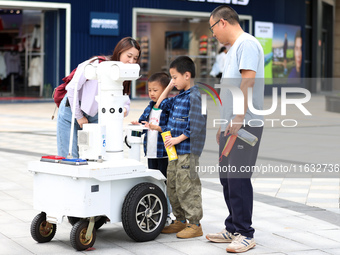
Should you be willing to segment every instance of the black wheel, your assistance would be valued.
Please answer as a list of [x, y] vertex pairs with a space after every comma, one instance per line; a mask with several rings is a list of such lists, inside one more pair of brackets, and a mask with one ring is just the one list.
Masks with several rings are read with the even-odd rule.
[[162, 190], [157, 185], [150, 183], [141, 183], [132, 188], [127, 195], [124, 201], [122, 211], [122, 221], [125, 231], [129, 237], [136, 241], [141, 242], [153, 240], [159, 235], [165, 224], [167, 215], [167, 200]]
[[73, 226], [80, 220], [82, 219], [78, 217], [68, 216], [67, 215], [69, 223]]
[[[99, 216], [95, 218], [95, 223], [94, 228], [97, 230], [104, 225], [107, 221], [107, 217], [105, 216]], [[68, 220], [71, 225], [74, 226], [77, 222], [81, 220], [82, 218], [70, 216], [68, 216]]]
[[96, 229], [94, 228], [92, 232], [90, 239], [86, 239], [86, 234], [89, 223], [88, 221], [84, 220], [80, 220], [73, 226], [70, 235], [70, 241], [73, 248], [79, 251], [82, 251], [87, 249], [93, 246], [94, 243], [96, 238]]
[[56, 231], [56, 224], [53, 224], [46, 221], [46, 213], [42, 212], [43, 213], [38, 214], [33, 220], [31, 224], [31, 235], [33, 239], [39, 243], [43, 243], [51, 241], [55, 235]]
[[94, 228], [97, 230], [105, 224], [106, 224], [108, 218], [105, 216], [98, 216], [100, 217], [96, 217], [95, 222]]

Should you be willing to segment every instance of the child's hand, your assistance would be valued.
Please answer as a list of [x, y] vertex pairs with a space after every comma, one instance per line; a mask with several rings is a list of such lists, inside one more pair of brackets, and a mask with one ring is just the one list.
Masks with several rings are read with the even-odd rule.
[[173, 88], [174, 87], [174, 83], [173, 79], [171, 79], [168, 85], [168, 86]]
[[154, 107], [159, 108], [159, 107], [164, 99], [168, 97], [169, 93], [171, 92], [175, 85], [173, 79], [171, 79], [168, 85], [163, 91], [157, 100], [156, 105], [155, 103]]
[[159, 126], [149, 123], [149, 129], [152, 130], [157, 130], [158, 132], [158, 128]]
[[154, 125], [146, 121], [142, 121], [142, 122], [145, 126], [147, 128], [151, 130], [155, 130], [156, 125]]
[[141, 124], [137, 121], [132, 121], [131, 124], [135, 125], [139, 125]]
[[179, 141], [178, 137], [171, 137], [173, 138], [168, 138], [168, 139], [164, 141], [165, 148], [167, 148], [175, 145], [181, 142]]
[[147, 128], [151, 127], [150, 126], [150, 124], [146, 121], [142, 121], [143, 125]]
[[147, 128], [150, 130], [155, 130], [159, 132], [162, 132], [162, 129], [157, 125], [152, 124], [146, 121], [142, 121], [142, 122], [145, 126]]

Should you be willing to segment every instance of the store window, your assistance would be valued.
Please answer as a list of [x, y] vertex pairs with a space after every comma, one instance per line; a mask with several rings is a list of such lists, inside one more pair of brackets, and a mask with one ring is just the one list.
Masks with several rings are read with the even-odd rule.
[[[22, 99], [31, 98], [51, 98], [53, 88], [59, 85], [59, 76], [70, 72], [70, 4], [64, 3], [37, 2], [33, 7], [31, 2], [27, 1], [2, 1], [0, 4], [0, 100], [12, 100], [13, 97]], [[60, 27], [61, 23], [66, 25]]]
[[[140, 61], [142, 77], [136, 82], [132, 89], [132, 97], [148, 97], [147, 84], [147, 80], [149, 76], [156, 72], [168, 72], [168, 68], [171, 62], [177, 57], [181, 55], [185, 55], [191, 57], [195, 63], [196, 67], [196, 77], [199, 79], [208, 79], [213, 78], [210, 74], [217, 55], [220, 48], [222, 47], [212, 35], [209, 29], [209, 23], [210, 13], [198, 12], [151, 9], [142, 9], [134, 8], [134, 17], [135, 23], [133, 29], [133, 35], [139, 40], [142, 50], [141, 60]], [[247, 29], [251, 23], [251, 17], [242, 16], [241, 21], [241, 26]]]
[[16, 9], [2, 9], [0, 12], [0, 65], [1, 69], [0, 82], [0, 90], [1, 95], [15, 96], [39, 96], [43, 81], [43, 59], [42, 57], [44, 53], [41, 26], [42, 15], [41, 11]]
[[140, 64], [142, 77], [137, 81], [136, 88], [136, 97], [147, 97], [147, 80], [150, 75], [156, 72], [168, 72], [168, 66], [177, 56], [184, 55], [190, 56], [196, 64], [197, 77], [208, 76], [216, 55], [217, 43], [212, 36], [209, 30], [208, 22], [209, 18], [193, 18], [164, 16], [140, 15], [137, 20], [137, 37], [141, 44], [142, 52]]

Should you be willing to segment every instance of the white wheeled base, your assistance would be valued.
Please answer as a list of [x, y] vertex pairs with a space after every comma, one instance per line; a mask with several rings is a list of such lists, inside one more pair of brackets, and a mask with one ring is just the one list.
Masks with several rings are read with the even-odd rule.
[[116, 161], [114, 167], [111, 162], [102, 162], [104, 163], [90, 162], [86, 165], [70, 165], [38, 161], [29, 163], [29, 169], [34, 175], [34, 209], [41, 211], [32, 222], [31, 231], [32, 237], [39, 242], [46, 242], [53, 238], [57, 224], [62, 222], [64, 216], [79, 219], [74, 225], [71, 234], [71, 245], [78, 250], [84, 250], [92, 246], [95, 240], [96, 220], [105, 218], [109, 223], [123, 222], [124, 229], [131, 238], [137, 241], [147, 241], [156, 238], [164, 226], [167, 212], [165, 177], [158, 171], [146, 169], [141, 162], [131, 159], [125, 159]]

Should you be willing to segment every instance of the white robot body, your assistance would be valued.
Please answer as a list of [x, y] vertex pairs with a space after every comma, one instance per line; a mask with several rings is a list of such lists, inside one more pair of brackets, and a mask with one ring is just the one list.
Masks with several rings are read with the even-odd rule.
[[106, 127], [102, 125], [96, 124], [87, 124], [89, 125], [84, 125], [83, 130], [78, 130], [78, 139], [79, 153], [82, 157], [84, 159], [97, 160], [101, 160], [106, 158]]
[[31, 226], [31, 234], [34, 240], [41, 242], [48, 242], [53, 238], [56, 230], [55, 224], [61, 223], [66, 215], [70, 219], [80, 218], [72, 228], [70, 239], [72, 246], [77, 250], [85, 250], [92, 247], [96, 237], [95, 233], [97, 223], [103, 220], [107, 223], [122, 222], [127, 234], [136, 241], [150, 241], [157, 237], [165, 225], [167, 210], [165, 176], [159, 171], [150, 170], [139, 160], [140, 146], [142, 140], [141, 135], [144, 127], [138, 125], [134, 126], [130, 125], [127, 130], [128, 136], [126, 140], [132, 145], [129, 159], [123, 159], [123, 129], [124, 105], [129, 98], [122, 94], [123, 80], [134, 80], [138, 78], [140, 65], [134, 64], [123, 64], [119, 62], [108, 61], [95, 65], [88, 65], [85, 70], [86, 79], [98, 79], [98, 124], [83, 124], [83, 130], [78, 132], [78, 139], [79, 151], [81, 159], [61, 159], [57, 156], [38, 161], [30, 162], [28, 166], [29, 171], [33, 173], [34, 185], [34, 209], [41, 212], [33, 220]]
[[124, 108], [124, 103], [128, 100], [128, 96], [116, 96], [110, 91], [106, 91], [104, 94], [102, 91], [101, 100], [99, 106], [99, 116], [98, 114], [99, 121], [99, 125], [106, 126], [106, 136], [107, 140], [106, 151], [106, 160], [112, 159], [123, 158], [123, 130]]
[[130, 145], [129, 156], [129, 158], [134, 159], [139, 161], [140, 160], [141, 146], [140, 146], [143, 142], [142, 138], [143, 130], [148, 130], [142, 125], [128, 125], [126, 129], [126, 135], [127, 133], [126, 140], [127, 144]]
[[[124, 106], [129, 99], [127, 95], [123, 95], [123, 82], [126, 80], [135, 80], [139, 78], [139, 74], [140, 66], [137, 64], [125, 64], [115, 61], [104, 61], [99, 64], [90, 63], [85, 68], [85, 77], [88, 79], [98, 79], [98, 95], [96, 99], [98, 103], [98, 124], [84, 124], [84, 130], [86, 125], [93, 125], [104, 126], [106, 130], [106, 140], [105, 147], [102, 146], [103, 141], [92, 142], [105, 151], [101, 157], [105, 160], [110, 160], [123, 159], [124, 156], [123, 151], [123, 136], [124, 138], [123, 130]], [[98, 160], [98, 153], [95, 153], [98, 149], [89, 150], [89, 145], [85, 144], [85, 145], [78, 141], [79, 151], [80, 158], [92, 160]], [[88, 129], [88, 132], [98, 132], [102, 129], [95, 127], [97, 128]], [[101, 134], [91, 135], [97, 139], [101, 137]]]

